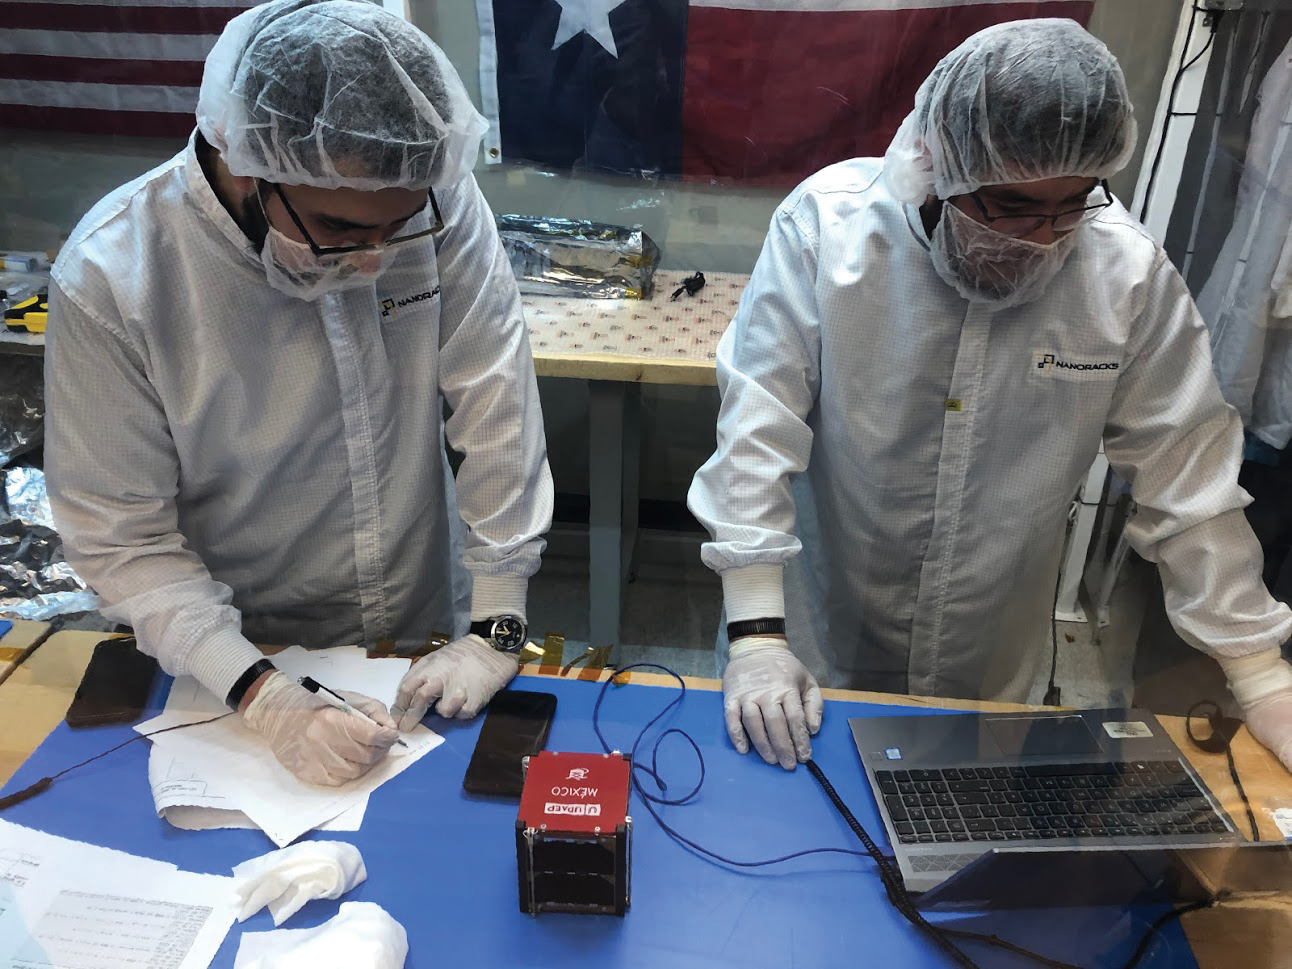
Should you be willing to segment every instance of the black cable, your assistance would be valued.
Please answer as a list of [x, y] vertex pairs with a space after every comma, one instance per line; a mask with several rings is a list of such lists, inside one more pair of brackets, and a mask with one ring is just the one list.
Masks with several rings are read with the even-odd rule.
[[[638, 734], [631, 749], [632, 783], [648, 812], [670, 838], [703, 857], [740, 868], [764, 867], [798, 857], [821, 853], [838, 853], [870, 858], [874, 862], [889, 901], [899, 913], [918, 929], [924, 932], [958, 964], [966, 969], [979, 969], [976, 963], [949, 940], [954, 936], [998, 947], [1026, 957], [1052, 969], [1081, 969], [1073, 965], [1048, 958], [994, 936], [940, 927], [928, 922], [918, 910], [906, 890], [895, 860], [882, 852], [839, 796], [819, 766], [811, 759], [804, 764], [865, 848], [865, 853], [838, 848], [811, 849], [763, 861], [736, 861], [709, 850], [680, 834], [661, 818], [654, 805], [683, 805], [697, 796], [704, 781], [705, 771], [703, 755], [694, 740], [680, 728], [669, 728], [657, 738], [652, 749], [650, 768], [638, 762], [637, 752], [649, 730], [668, 713], [680, 704], [686, 692], [685, 681], [676, 672], [659, 664], [639, 663], [620, 668], [616, 674], [646, 668], [661, 670], [679, 681], [680, 691]], [[692, 790], [680, 798], [665, 798], [645, 791], [637, 771], [649, 775], [662, 792], [668, 789], [658, 770], [658, 748], [670, 734], [679, 734], [690, 744], [700, 765], [700, 778]], [[612, 751], [600, 729], [599, 716], [602, 701], [616, 677], [612, 676], [603, 683], [593, 710], [593, 727], [604, 752]]]
[[81, 767], [85, 766], [137, 741], [170, 731], [213, 722], [232, 715], [232, 711], [204, 720], [163, 728], [144, 734], [139, 734], [109, 749], [51, 775], [45, 777], [23, 789], [0, 799], [0, 812], [38, 795], [49, 789], [57, 779]]
[[41, 647], [56, 633], [61, 632], [68, 619], [65, 615], [59, 615], [51, 619], [45, 631], [39, 635], [26, 651], [10, 668], [10, 674], [27, 662], [36, 651]]
[[1221, 893], [1211, 898], [1177, 907], [1165, 913], [1153, 922], [1146, 931], [1129, 961], [1124, 965], [1122, 969], [1135, 969], [1148, 950], [1151, 940], [1162, 927], [1188, 913], [1199, 909], [1213, 906], [1227, 897], [1227, 893]]
[[1243, 802], [1245, 810], [1252, 832], [1252, 841], [1259, 841], [1260, 837], [1256, 820], [1248, 797], [1237, 772], [1231, 744], [1226, 744], [1226, 753], [1228, 768], [1231, 778]]
[[[1138, 218], [1142, 223], [1147, 215], [1147, 210], [1151, 200], [1153, 188], [1158, 175], [1168, 135], [1176, 97], [1184, 75], [1207, 51], [1213, 42], [1218, 29], [1219, 19], [1218, 12], [1205, 10], [1195, 4], [1192, 8], [1195, 16], [1190, 18], [1185, 40], [1181, 51], [1179, 67], [1173, 80], [1167, 101], [1162, 129], [1146, 186]], [[1197, 13], [1210, 13], [1214, 16], [1211, 25], [1211, 34], [1201, 51], [1186, 63], [1184, 59], [1190, 45]]]
[[[1256, 820], [1249, 800], [1237, 771], [1232, 749], [1232, 739], [1242, 724], [1240, 720], [1222, 715], [1219, 705], [1212, 700], [1201, 700], [1193, 705], [1186, 714], [1186, 732], [1193, 746], [1207, 753], [1225, 753], [1231, 778], [1243, 803], [1252, 833], [1252, 841], [1259, 841], [1260, 837]], [[1196, 736], [1193, 729], [1194, 718], [1206, 718], [1212, 733], [1203, 739]]]
[[[656, 810], [655, 805], [678, 806], [688, 803], [698, 794], [704, 782], [705, 770], [704, 760], [698, 746], [690, 736], [680, 729], [672, 728], [666, 731], [656, 740], [652, 753], [652, 766], [648, 768], [638, 760], [637, 751], [649, 729], [682, 702], [687, 687], [681, 676], [666, 667], [651, 663], [638, 663], [620, 668], [615, 675], [635, 669], [650, 668], [660, 670], [676, 678], [681, 690], [639, 733], [631, 749], [632, 785], [642, 799], [644, 806], [664, 832], [672, 839], [704, 857], [738, 868], [757, 868], [776, 864], [796, 858], [823, 853], [866, 857], [866, 853], [844, 848], [818, 848], [805, 850], [766, 860], [746, 861], [732, 859], [707, 849], [682, 835], [666, 823]], [[653, 794], [643, 787], [637, 772], [648, 774], [663, 793], [668, 786], [657, 770], [659, 747], [670, 734], [678, 734], [691, 745], [700, 766], [700, 777], [693, 789], [681, 798], [667, 798]], [[592, 718], [594, 731], [605, 752], [613, 750], [602, 735], [599, 722], [601, 704], [615, 676], [604, 681], [595, 705]]]
[[[869, 855], [875, 862], [890, 902], [903, 917], [918, 929], [926, 934], [960, 966], [977, 969], [976, 963], [951, 942], [944, 930], [928, 922], [911, 901], [906, 891], [899, 872], [881, 853], [866, 831], [839, 796], [819, 766], [810, 758], [804, 765], [816, 780], [841, 816], [866, 848]], [[1063, 969], [1076, 969], [1076, 967], [1063, 967]]]
[[1057, 621], [1055, 615], [1057, 608], [1062, 576], [1062, 564], [1056, 574], [1052, 607], [1050, 613], [1050, 620], [1052, 639], [1052, 661], [1047, 689], [1043, 698], [1043, 704], [1049, 706], [1061, 706], [1061, 692], [1056, 682], [1057, 674]]

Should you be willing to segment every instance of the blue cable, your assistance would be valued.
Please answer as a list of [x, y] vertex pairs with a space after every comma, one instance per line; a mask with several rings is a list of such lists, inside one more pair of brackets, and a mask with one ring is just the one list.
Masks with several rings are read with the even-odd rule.
[[[603, 736], [599, 721], [602, 702], [615, 676], [632, 670], [649, 668], [662, 671], [676, 679], [681, 690], [638, 734], [631, 749], [632, 784], [647, 810], [665, 833], [679, 843], [704, 856], [730, 866], [742, 868], [755, 868], [773, 865], [804, 856], [819, 854], [841, 854], [870, 859], [868, 852], [830, 847], [808, 849], [765, 860], [743, 861], [730, 858], [705, 848], [678, 832], [663, 820], [655, 806], [680, 806], [688, 803], [699, 794], [705, 779], [705, 762], [699, 747], [692, 737], [680, 728], [669, 728], [657, 738], [651, 751], [651, 763], [649, 767], [639, 761], [638, 750], [650, 729], [667, 714], [680, 704], [686, 693], [686, 684], [681, 676], [669, 668], [653, 663], [636, 663], [622, 668], [603, 683], [595, 704], [592, 719], [593, 727], [604, 752], [609, 753], [612, 749]], [[670, 734], [678, 734], [689, 743], [699, 763], [700, 777], [693, 789], [684, 796], [675, 798], [662, 796], [669, 788], [660, 775], [658, 765], [659, 747]], [[650, 777], [661, 792], [657, 795], [645, 789], [639, 776], [639, 771]]]

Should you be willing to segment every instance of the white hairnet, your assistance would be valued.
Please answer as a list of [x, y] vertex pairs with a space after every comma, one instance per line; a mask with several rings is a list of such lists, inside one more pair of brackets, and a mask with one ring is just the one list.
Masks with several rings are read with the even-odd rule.
[[232, 173], [287, 184], [372, 191], [390, 187], [418, 189], [455, 183], [472, 169], [487, 124], [473, 106], [458, 75], [441, 50], [414, 26], [368, 0], [274, 0], [240, 14], [229, 23], [206, 60], [197, 111], [198, 126], [206, 140], [219, 150]]
[[943, 199], [970, 193], [984, 185], [1016, 183], [1066, 176], [1107, 178], [1125, 166], [1136, 144], [1136, 126], [1123, 72], [1107, 47], [1070, 19], [1034, 19], [1004, 23], [977, 32], [939, 62], [917, 92], [915, 107], [900, 127], [885, 156], [884, 175], [891, 195], [903, 201], [922, 201], [929, 193]]

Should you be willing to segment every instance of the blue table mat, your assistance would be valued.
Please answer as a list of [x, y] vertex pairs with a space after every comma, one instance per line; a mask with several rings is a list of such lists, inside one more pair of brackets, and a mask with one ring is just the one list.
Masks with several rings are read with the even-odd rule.
[[[407, 929], [410, 946], [407, 969], [442, 967], [670, 967], [680, 969], [951, 965], [945, 954], [890, 907], [870, 859], [836, 854], [812, 856], [763, 869], [735, 870], [706, 860], [668, 838], [633, 793], [632, 906], [626, 917], [552, 914], [531, 917], [519, 911], [514, 834], [516, 804], [467, 796], [460, 785], [483, 718], [463, 723], [428, 717], [427, 724], [447, 737], [445, 744], [373, 793], [361, 831], [307, 835], [356, 843], [365, 859], [369, 879], [339, 901], [311, 901], [285, 928], [316, 926], [333, 915], [342, 900], [376, 901]], [[862, 848], [811, 776], [802, 768], [789, 773], [733, 751], [725, 735], [720, 692], [688, 690], [682, 704], [654, 729], [679, 727], [687, 731], [705, 755], [706, 777], [702, 793], [689, 805], [660, 809], [670, 826], [709, 849], [740, 860], [764, 859], [814, 847]], [[275, 848], [261, 831], [183, 831], [156, 817], [147, 780], [148, 741], [142, 740], [59, 779], [51, 790], [3, 813], [3, 819], [51, 833], [174, 863], [187, 870], [228, 875], [235, 864]], [[1062, 909], [929, 917], [965, 929], [991, 932], [1055, 958], [1089, 967], [1123, 965], [1162, 906], [1128, 909]], [[940, 711], [828, 701], [823, 729], [813, 742], [814, 758], [882, 850], [890, 850], [846, 722], [849, 717]], [[565, 679], [521, 677], [514, 687], [556, 693], [559, 705], [547, 748], [568, 751], [601, 751], [591, 723], [600, 684]], [[133, 732], [125, 726], [72, 730], [62, 723], [3, 789], [11, 792], [126, 740]], [[676, 688], [633, 684], [610, 688], [601, 707], [601, 728], [612, 748], [629, 750], [641, 728], [677, 694]], [[691, 789], [699, 768], [687, 742], [674, 735], [661, 746], [659, 768], [675, 797]], [[1141, 967], [1196, 966], [1177, 921], [1158, 933]], [[232, 929], [212, 966], [232, 968], [241, 932], [274, 928], [264, 911]], [[1034, 964], [997, 949], [966, 943], [966, 951], [981, 965], [1010, 969]], [[147, 717], [159, 712], [170, 681], [161, 680]]]

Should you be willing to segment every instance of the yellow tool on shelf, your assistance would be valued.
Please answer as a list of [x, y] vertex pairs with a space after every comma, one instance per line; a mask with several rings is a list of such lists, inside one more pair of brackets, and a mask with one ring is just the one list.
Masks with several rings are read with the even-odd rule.
[[48, 294], [40, 294], [23, 301], [4, 311], [4, 323], [9, 330], [25, 330], [32, 333], [45, 333], [48, 316]]

